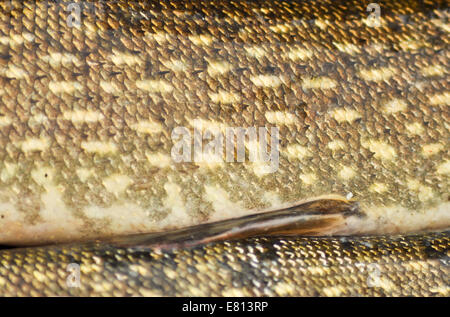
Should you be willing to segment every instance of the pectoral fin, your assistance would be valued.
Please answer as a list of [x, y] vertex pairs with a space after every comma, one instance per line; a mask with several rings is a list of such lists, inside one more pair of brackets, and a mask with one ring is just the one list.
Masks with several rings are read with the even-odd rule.
[[253, 214], [247, 216], [194, 226], [187, 228], [157, 233], [141, 234], [115, 238], [108, 241], [117, 246], [141, 249], [173, 249], [195, 246], [221, 240], [232, 240], [260, 236], [292, 236], [297, 235], [320, 236], [331, 234], [344, 226], [346, 218], [350, 216], [362, 216], [358, 208], [358, 203], [342, 199], [319, 199], [294, 205], [286, 208]]

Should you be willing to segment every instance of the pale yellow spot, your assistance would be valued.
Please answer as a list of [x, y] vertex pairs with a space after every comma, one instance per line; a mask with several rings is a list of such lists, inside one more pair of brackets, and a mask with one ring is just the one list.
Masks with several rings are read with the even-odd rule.
[[375, 153], [374, 156], [375, 158], [388, 161], [393, 160], [397, 155], [397, 154], [394, 148], [390, 145], [385, 142], [374, 140], [370, 140], [362, 142], [362, 145], [370, 150], [370, 151]]
[[293, 28], [291, 25], [285, 24], [279, 24], [271, 26], [269, 28], [272, 32], [277, 33], [286, 33], [290, 32]]
[[49, 89], [55, 94], [67, 93], [70, 94], [76, 91], [82, 90], [83, 86], [78, 82], [72, 81], [62, 81], [58, 82], [50, 82], [49, 85]]
[[[114, 228], [114, 232], [122, 234], [128, 234], [146, 231], [153, 231], [157, 230], [149, 217], [149, 212], [138, 205], [125, 202], [127, 201], [119, 201], [114, 204], [106, 208], [95, 205], [88, 206], [83, 209], [86, 217], [93, 219], [106, 219], [111, 222], [110, 228]], [[125, 209], [127, 212], [123, 213]]]
[[206, 45], [205, 46], [211, 45], [213, 41], [213, 37], [209, 35], [205, 34], [200, 34], [202, 35], [193, 35], [189, 36], [189, 40], [195, 45], [200, 46]]
[[296, 289], [294, 285], [291, 284], [293, 283], [282, 282], [280, 282], [273, 286], [274, 293], [278, 295], [276, 296], [285, 296], [294, 295]]
[[84, 18], [82, 25], [80, 25], [76, 24], [71, 27], [77, 27], [75, 28], [81, 29], [82, 26], [84, 26], [87, 32], [85, 33], [87, 37], [90, 37], [92, 41], [93, 40], [97, 40], [94, 36], [98, 34], [99, 28], [95, 22], [93, 23], [85, 19]]
[[407, 185], [409, 189], [418, 193], [418, 197], [420, 201], [425, 202], [430, 200], [434, 198], [434, 194], [432, 189], [428, 186], [422, 184], [418, 181], [414, 179], [410, 179], [407, 181]]
[[446, 92], [442, 94], [437, 94], [431, 97], [430, 98], [430, 103], [433, 105], [450, 105], [450, 92]]
[[137, 265], [133, 264], [129, 266], [129, 268], [130, 270], [136, 272], [140, 275], [143, 276], [148, 275], [149, 271], [147, 267], [141, 265]]
[[303, 183], [307, 185], [313, 185], [317, 180], [317, 176], [315, 174], [311, 173], [306, 173], [308, 174], [304, 174], [300, 175], [300, 178]]
[[[2, 288], [6, 287], [6, 284], [7, 280], [1, 276], [0, 277], [0, 287]], [[9, 285], [9, 280], [8, 283]]]
[[338, 43], [334, 42], [333, 44], [338, 48], [338, 50], [344, 53], [348, 54], [353, 55], [356, 53], [360, 53], [360, 49], [357, 45], [349, 43]]
[[100, 81], [100, 87], [106, 92], [110, 94], [112, 94], [116, 93], [120, 91], [117, 86], [114, 82]]
[[171, 84], [164, 80], [142, 80], [136, 82], [136, 86], [140, 89], [150, 92], [155, 93], [169, 93], [173, 90], [173, 86]]
[[226, 218], [230, 216], [230, 211], [236, 212], [243, 209], [240, 202], [232, 202], [230, 198], [229, 193], [222, 188], [218, 185], [205, 185], [204, 187], [205, 191], [204, 196], [205, 200], [211, 203], [215, 212], [215, 219], [221, 218], [222, 219]]
[[259, 58], [263, 57], [267, 53], [265, 49], [263, 47], [257, 46], [249, 46], [251, 47], [246, 47], [245, 49], [248, 55], [253, 56], [251, 57]]
[[[182, 196], [181, 191], [181, 187], [177, 184], [172, 182], [168, 182], [163, 185], [167, 195], [164, 200], [164, 206], [169, 209], [173, 213], [177, 213], [179, 218], [184, 220], [182, 221], [187, 223], [188, 219], [185, 206], [182, 199], [180, 199]], [[176, 224], [179, 225], [179, 223]]]
[[413, 83], [413, 86], [417, 88], [420, 92], [424, 92], [424, 88], [427, 84], [427, 82], [425, 81], [417, 81]]
[[272, 75], [256, 75], [258, 76], [254, 76], [250, 77], [250, 79], [254, 84], [255, 85], [259, 87], [270, 87], [274, 88], [280, 86], [282, 83], [280, 77]]
[[302, 87], [305, 89], [330, 89], [336, 87], [337, 83], [336, 81], [328, 77], [320, 77], [316, 78], [304, 79], [302, 83]]
[[97, 153], [102, 155], [107, 154], [112, 154], [116, 152], [117, 152], [117, 145], [111, 142], [91, 141], [85, 141], [81, 143], [81, 147], [86, 151], [90, 153]]
[[[70, 210], [63, 201], [64, 186], [55, 186], [54, 181], [55, 169], [44, 166], [37, 166], [37, 168], [31, 171], [31, 175], [34, 181], [45, 189], [45, 192], [41, 194], [41, 200], [43, 205], [40, 211], [40, 214], [47, 227], [58, 226], [62, 223], [74, 225], [79, 225], [82, 221], [74, 218]], [[72, 228], [66, 228], [71, 232]]]
[[146, 134], [152, 134], [162, 132], [163, 128], [162, 124], [158, 123], [159, 122], [147, 121], [139, 121], [139, 122], [133, 125], [132, 128], [138, 132]]
[[314, 20], [316, 26], [320, 28], [321, 30], [325, 30], [328, 26], [331, 23], [327, 20], [316, 19], [315, 22]]
[[329, 142], [327, 146], [333, 151], [344, 150], [346, 147], [345, 142], [344, 142], [341, 140], [335, 140], [330, 142]]
[[281, 125], [292, 125], [296, 123], [297, 121], [295, 114], [287, 112], [277, 111], [269, 111], [265, 113], [265, 116], [268, 122], [272, 124]]
[[383, 193], [387, 191], [388, 189], [387, 185], [383, 183], [374, 183], [369, 187], [369, 191], [376, 193], [382, 194]]
[[165, 183], [164, 186], [167, 195], [163, 200], [164, 207], [170, 211], [167, 217], [158, 224], [158, 226], [168, 226], [173, 227], [174, 225], [177, 227], [193, 225], [193, 221], [189, 214], [187, 213], [186, 208], [186, 204], [182, 197], [182, 190], [181, 186], [175, 183], [169, 178], [169, 182]]
[[110, 176], [103, 180], [103, 184], [108, 192], [109, 192], [113, 194], [117, 197], [124, 192], [129, 185], [133, 183], [133, 180], [129, 177], [126, 175], [114, 174]]
[[21, 147], [24, 152], [40, 151], [44, 151], [45, 150], [50, 146], [50, 142], [48, 138], [44, 137], [40, 137], [42, 138], [33, 138], [27, 139], [23, 142]]
[[168, 61], [162, 61], [162, 64], [169, 69], [175, 72], [183, 72], [187, 71], [188, 67], [183, 61], [179, 60], [172, 60]]
[[175, 280], [178, 274], [179, 273], [174, 270], [173, 270], [168, 267], [164, 267], [163, 270], [164, 274], [170, 279]]
[[84, 182], [90, 177], [94, 175], [94, 171], [91, 169], [84, 168], [80, 168], [76, 170], [76, 173], [79, 179], [83, 182]]
[[11, 34], [8, 36], [0, 37], [0, 44], [6, 45], [10, 44], [19, 45], [23, 44], [25, 40], [26, 41], [30, 42], [34, 41], [35, 37], [33, 34], [26, 32], [25, 33], [19, 34]]
[[312, 154], [308, 148], [297, 144], [293, 144], [295, 145], [290, 145], [286, 147], [285, 152], [287, 156], [287, 157], [295, 159], [304, 159], [304, 158], [312, 156]]
[[229, 104], [235, 103], [240, 101], [240, 99], [241, 99], [239, 95], [232, 92], [228, 92], [223, 90], [220, 90], [216, 93], [210, 93], [209, 96], [210, 98], [214, 103]]
[[48, 117], [43, 114], [37, 114], [30, 118], [30, 122], [34, 123], [35, 124], [41, 124], [47, 121], [48, 119]]
[[47, 278], [46, 275], [43, 274], [36, 270], [33, 271], [33, 276], [39, 283], [43, 283], [47, 282]]
[[29, 42], [31, 42], [35, 40], [35, 35], [31, 33], [25, 32], [23, 33], [22, 34], [22, 35], [24, 39], [25, 40]]
[[141, 64], [143, 61], [139, 55], [136, 55], [117, 51], [113, 51], [113, 52], [112, 56], [111, 54], [109, 59], [117, 66], [126, 65], [130, 67], [137, 64]]
[[10, 37], [10, 43], [13, 42], [11, 43], [19, 44], [23, 44], [24, 40], [23, 36], [20, 34], [11, 34]]
[[431, 65], [433, 66], [429, 66], [422, 69], [421, 70], [422, 75], [427, 77], [436, 76], [443, 76], [445, 73], [445, 68], [441, 65]]
[[16, 79], [20, 79], [24, 78], [28, 76], [28, 72], [22, 68], [18, 67], [14, 65], [11, 65], [5, 70], [0, 73], [3, 73], [6, 77]]
[[215, 62], [210, 62], [208, 67], [207, 70], [208, 74], [213, 77], [219, 75], [224, 74], [228, 72], [233, 68], [231, 64], [225, 61], [213, 61]]
[[75, 55], [67, 53], [63, 54], [54, 52], [56, 53], [51, 53], [48, 55], [42, 57], [43, 61], [48, 63], [53, 67], [60, 66], [58, 65], [65, 64], [70, 64], [68, 63], [74, 64], [78, 64], [81, 62], [80, 61]]
[[75, 123], [85, 123], [83, 122], [90, 123], [97, 122], [103, 119], [104, 115], [100, 112], [94, 111], [80, 110], [77, 110], [73, 111], [68, 111], [63, 113], [64, 120], [65, 119], [71, 121]]
[[265, 191], [262, 198], [266, 202], [271, 206], [279, 206], [282, 202], [279, 195], [275, 192], [273, 191]]
[[344, 291], [343, 287], [341, 286], [334, 286], [330, 287], [327, 287], [322, 289], [322, 293], [323, 292], [325, 296], [332, 297], [337, 297], [341, 295]]
[[430, 288], [430, 292], [435, 293], [437, 293], [443, 296], [444, 296], [448, 297], [450, 294], [450, 286], [442, 285], [441, 286], [432, 288]]
[[161, 168], [165, 168], [170, 166], [171, 164], [171, 157], [165, 154], [161, 153], [152, 153], [150, 154], [146, 154], [147, 159], [151, 165]]
[[353, 168], [346, 166], [344, 166], [339, 172], [339, 177], [344, 180], [349, 180], [352, 178], [356, 176], [356, 172]]
[[0, 177], [1, 181], [5, 182], [15, 176], [16, 173], [18, 168], [18, 165], [13, 163], [4, 162], [4, 167], [1, 172]]
[[376, 43], [365, 46], [365, 49], [368, 53], [373, 54], [385, 54], [383, 53], [387, 50], [390, 50], [390, 47], [385, 44], [381, 43]]
[[389, 114], [395, 113], [397, 112], [404, 111], [407, 109], [407, 105], [405, 101], [400, 99], [393, 99], [389, 101], [384, 105], [384, 111]]
[[360, 118], [361, 118], [361, 114], [357, 111], [353, 109], [345, 108], [336, 108], [332, 113], [333, 118], [340, 123], [345, 122], [351, 123], [356, 120]]
[[349, 228], [348, 234], [358, 233], [359, 234], [399, 234], [403, 232], [419, 232], [425, 229], [444, 229], [450, 227], [450, 202], [444, 201], [433, 207], [428, 206], [423, 209], [413, 209], [400, 206], [397, 201], [391, 204], [373, 205], [367, 205], [363, 202], [366, 217], [362, 218], [354, 217], [347, 218], [347, 228]]
[[3, 127], [8, 126], [12, 124], [12, 119], [10, 117], [6, 116], [0, 116], [0, 128]]
[[373, 272], [369, 272], [369, 276], [367, 282], [373, 287], [379, 287], [387, 291], [388, 291], [392, 290], [395, 286], [395, 284], [388, 278], [380, 275], [375, 271]]
[[2, 36], [4, 37], [0, 37], [0, 44], [4, 45], [8, 45], [10, 41], [10, 38], [6, 36]]
[[440, 143], [435, 143], [433, 144], [429, 144], [425, 145], [422, 147], [423, 153], [423, 155], [427, 157], [430, 156], [434, 155], [438, 153], [444, 149], [444, 146]]
[[407, 130], [410, 135], [419, 135], [423, 134], [424, 130], [424, 129], [423, 125], [417, 122], [413, 122], [415, 123], [406, 124], [405, 126]]
[[316, 275], [323, 276], [331, 271], [329, 267], [323, 266], [310, 266], [305, 269], [312, 275]]
[[417, 50], [425, 46], [425, 42], [421, 41], [413, 40], [404, 40], [406, 41], [401, 41], [399, 44], [400, 48], [405, 51], [412, 50]]
[[154, 33], [147, 33], [146, 36], [147, 38], [152, 39], [153, 39], [160, 44], [162, 44], [170, 40], [170, 34], [169, 34], [165, 32], [158, 32]]
[[311, 50], [303, 48], [293, 48], [287, 53], [288, 58], [294, 61], [299, 60], [305, 60], [313, 56], [313, 52]]
[[376, 81], [374, 82], [386, 81], [390, 79], [395, 73], [395, 69], [388, 67], [381, 67], [383, 68], [373, 69], [368, 69], [362, 70], [358, 73], [362, 78], [368, 81]]
[[251, 163], [250, 165], [253, 172], [256, 176], [260, 178], [268, 174], [270, 174], [274, 172], [274, 167], [268, 162], [266, 162], [259, 160], [256, 161]]
[[442, 28], [442, 29], [448, 33], [450, 33], [450, 23], [446, 23], [445, 24], [444, 19], [432, 19], [431, 22], [438, 27]]
[[362, 20], [363, 23], [372, 28], [376, 27], [380, 27], [386, 23], [385, 20], [380, 17], [372, 16], [369, 15], [367, 18], [363, 19]]
[[450, 174], [450, 160], [448, 160], [438, 166], [437, 171], [438, 174], [446, 175]]

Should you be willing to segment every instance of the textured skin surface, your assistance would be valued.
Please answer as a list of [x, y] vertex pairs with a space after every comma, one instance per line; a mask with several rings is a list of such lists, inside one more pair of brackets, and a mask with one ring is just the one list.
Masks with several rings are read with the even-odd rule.
[[[259, 238], [230, 242], [221, 242], [199, 247], [170, 252], [136, 251], [99, 244], [70, 245], [57, 247], [42, 247], [0, 251], [0, 295], [25, 296], [132, 296], [335, 296], [450, 296], [449, 271], [449, 237], [448, 233], [408, 237], [396, 236], [389, 237], [331, 238]], [[75, 271], [67, 268], [70, 263], [79, 263], [79, 284], [69, 278]], [[71, 288], [65, 283], [68, 279], [78, 286]]]
[[[42, 243], [159, 230], [237, 216], [259, 209], [328, 194], [352, 195], [367, 216], [365, 224], [348, 224], [363, 232], [403, 232], [449, 225], [449, 71], [448, 3], [444, 1], [381, 1], [381, 26], [371, 28], [364, 1], [236, 1], [182, 1], [95, 2], [98, 10], [82, 9], [81, 27], [68, 27], [66, 4], [26, 1], [0, 2], [0, 243]], [[173, 128], [182, 126], [192, 129], [201, 122], [213, 132], [228, 127], [278, 127], [280, 132], [280, 163], [276, 173], [265, 173], [261, 163], [175, 163], [170, 156]]]
[[[67, 5], [60, 2], [0, 1], [0, 243], [19, 244], [52, 242], [160, 230], [237, 216], [262, 208], [273, 208], [322, 195], [350, 193], [359, 203], [366, 220], [346, 223], [347, 232], [403, 232], [450, 225], [449, 200], [449, 44], [448, 3], [444, 1], [382, 1], [380, 26], [372, 26], [366, 10], [369, 1], [211, 1], [137, 1], [95, 2], [95, 8], [82, 0], [81, 26], [68, 26]], [[319, 295], [332, 296], [387, 295], [449, 295], [449, 232], [412, 237], [306, 238], [262, 238], [224, 242], [173, 251], [139, 251], [97, 243], [0, 251], [0, 295]], [[276, 173], [265, 173], [263, 163], [175, 163], [170, 156], [173, 129], [180, 126], [196, 128], [201, 124], [211, 131], [222, 131], [224, 127], [278, 127], [280, 131], [280, 164]], [[80, 288], [68, 288], [68, 264], [80, 263], [81, 281]]]

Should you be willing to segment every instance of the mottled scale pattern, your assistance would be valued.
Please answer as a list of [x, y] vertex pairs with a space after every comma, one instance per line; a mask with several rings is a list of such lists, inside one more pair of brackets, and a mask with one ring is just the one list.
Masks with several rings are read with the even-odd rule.
[[449, 296], [450, 288], [449, 273], [449, 232], [416, 236], [316, 238], [254, 238], [237, 241], [220, 242], [194, 248], [160, 252], [125, 249], [103, 244], [85, 244], [5, 250], [0, 251], [0, 295], [5, 296], [256, 296]]
[[[449, 68], [449, 14], [447, 1], [377, 1], [381, 8], [380, 25], [373, 26], [367, 8], [370, 1], [351, 0], [287, 1], [73, 1], [81, 6], [81, 26], [68, 26], [69, 13], [66, 3], [55, 1], [0, 1], [0, 243], [40, 243], [160, 230], [238, 216], [249, 212], [323, 195], [337, 194], [358, 200], [368, 220], [356, 232], [403, 232], [450, 225], [449, 198]], [[209, 164], [204, 162], [175, 163], [171, 157], [173, 128], [183, 126], [192, 129], [201, 124], [208, 131], [221, 131], [227, 127], [278, 127], [280, 137], [280, 162], [277, 172], [267, 173], [262, 162]]]

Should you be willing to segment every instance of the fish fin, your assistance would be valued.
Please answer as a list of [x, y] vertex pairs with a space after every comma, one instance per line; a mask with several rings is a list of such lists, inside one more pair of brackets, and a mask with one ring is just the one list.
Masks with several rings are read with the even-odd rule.
[[241, 239], [260, 236], [319, 236], [330, 235], [337, 231], [344, 226], [346, 218], [350, 216], [362, 216], [357, 202], [344, 199], [319, 199], [272, 211], [253, 214], [247, 216], [193, 226], [186, 228], [162, 232], [132, 235], [110, 239], [109, 243], [117, 246], [138, 249], [174, 249], [197, 246], [216, 241]]

